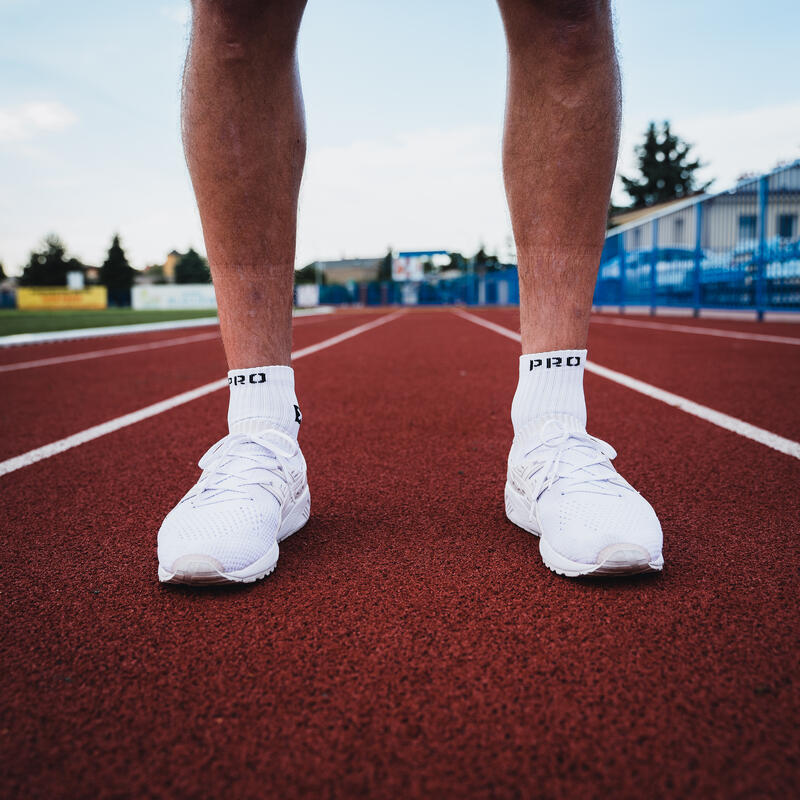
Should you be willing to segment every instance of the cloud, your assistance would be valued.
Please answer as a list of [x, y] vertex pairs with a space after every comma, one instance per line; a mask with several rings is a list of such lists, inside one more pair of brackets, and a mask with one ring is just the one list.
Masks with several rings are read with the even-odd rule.
[[57, 131], [68, 127], [77, 121], [77, 117], [72, 111], [62, 104], [57, 102], [30, 102], [14, 107], [0, 108], [0, 142], [29, 140], [39, 133]]
[[161, 15], [182, 26], [186, 26], [188, 24], [190, 17], [189, 3], [170, 6], [161, 6], [160, 11]]
[[[762, 173], [770, 170], [779, 162], [800, 158], [800, 101], [778, 105], [758, 107], [740, 111], [729, 111], [682, 117], [674, 116], [671, 120], [672, 131], [693, 145], [692, 154], [706, 165], [699, 173], [701, 180], [716, 179], [710, 191], [719, 191], [732, 187], [743, 173]], [[638, 171], [633, 147], [642, 141], [648, 119], [638, 118], [626, 121], [623, 132], [618, 171], [628, 176]], [[617, 202], [627, 202], [627, 197], [618, 185], [614, 195]]]
[[381, 255], [390, 244], [398, 249], [456, 249], [472, 253], [483, 243], [491, 250], [505, 251], [510, 230], [500, 168], [500, 131], [498, 126], [473, 126], [442, 130], [428, 130], [401, 134], [385, 139], [356, 141], [341, 146], [311, 147], [301, 196], [298, 245], [298, 264], [315, 259]]

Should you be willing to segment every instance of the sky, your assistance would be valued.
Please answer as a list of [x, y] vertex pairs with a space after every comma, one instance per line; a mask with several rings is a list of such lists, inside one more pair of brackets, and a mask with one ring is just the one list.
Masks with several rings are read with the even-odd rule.
[[[444, 249], [473, 254], [480, 245], [507, 258], [513, 243], [499, 167], [506, 61], [500, 17], [492, 0], [310, 0], [300, 36], [299, 54], [308, 126], [308, 156], [301, 194], [296, 267], [318, 259], [378, 256], [391, 247], [400, 250]], [[0, 0], [0, 260], [8, 273], [18, 274], [31, 252], [50, 231], [60, 235], [71, 254], [88, 264], [102, 263], [113, 234], [118, 232], [133, 266], [162, 262], [170, 249], [205, 248], [181, 148], [179, 124], [180, 75], [188, 37], [188, 1]], [[700, 177], [725, 190], [741, 173], [767, 170], [780, 161], [800, 159], [800, 5], [794, 0], [762, 0], [758, 4], [717, 0], [617, 0], [614, 4], [625, 108], [618, 171], [632, 173], [635, 147], [650, 120], [668, 119], [706, 165]], [[626, 201], [617, 185], [614, 201]]]

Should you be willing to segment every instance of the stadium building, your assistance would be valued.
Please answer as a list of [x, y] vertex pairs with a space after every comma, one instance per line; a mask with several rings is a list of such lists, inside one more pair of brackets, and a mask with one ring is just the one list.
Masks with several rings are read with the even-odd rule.
[[617, 215], [614, 219], [619, 224], [608, 232], [603, 253], [595, 296], [596, 305], [682, 306], [698, 309], [705, 307], [790, 310], [800, 309], [800, 160], [758, 177], [742, 179], [730, 190], [667, 203], [654, 208]]

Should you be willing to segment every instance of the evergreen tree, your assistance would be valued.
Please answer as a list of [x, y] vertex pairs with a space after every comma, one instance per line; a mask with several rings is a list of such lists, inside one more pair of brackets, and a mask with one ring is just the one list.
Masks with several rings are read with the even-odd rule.
[[391, 247], [380, 261], [377, 277], [378, 281], [384, 282], [392, 280], [393, 255]]
[[175, 266], [174, 278], [176, 284], [207, 283], [211, 282], [211, 275], [207, 260], [198, 254], [194, 249], [190, 248], [180, 259]]
[[74, 271], [85, 271], [86, 267], [81, 262], [74, 258], [66, 259], [66, 247], [56, 234], [51, 234], [46, 237], [41, 250], [32, 252], [28, 264], [24, 267], [22, 275], [19, 280], [20, 285], [27, 286], [67, 286], [67, 273]]
[[100, 284], [105, 286], [110, 290], [118, 290], [129, 289], [133, 284], [135, 271], [128, 263], [123, 249], [120, 243], [119, 235], [115, 234], [108, 252], [106, 259], [100, 268]]
[[462, 272], [466, 271], [467, 267], [467, 260], [460, 252], [450, 252], [448, 255], [450, 259], [450, 263], [447, 268], [448, 270], [456, 269]]
[[2, 262], [0, 262], [0, 281], [4, 280], [7, 277]]
[[498, 260], [497, 256], [487, 254], [483, 245], [481, 245], [480, 250], [474, 255], [472, 260], [475, 272], [481, 274], [487, 272], [498, 270]]
[[671, 132], [669, 121], [665, 121], [660, 127], [654, 122], [649, 123], [644, 142], [636, 147], [640, 176], [632, 178], [620, 176], [626, 191], [632, 199], [632, 208], [643, 208], [659, 203], [688, 196], [706, 190], [712, 182], [701, 185], [697, 184], [695, 172], [704, 165], [698, 159], [690, 160], [689, 153], [691, 146]]

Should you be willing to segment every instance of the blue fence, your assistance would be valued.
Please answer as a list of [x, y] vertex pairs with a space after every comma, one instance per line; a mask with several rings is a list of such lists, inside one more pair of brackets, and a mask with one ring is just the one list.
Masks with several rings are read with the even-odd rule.
[[629, 305], [749, 309], [759, 311], [800, 309], [800, 160], [760, 177], [741, 181], [733, 190], [675, 203], [666, 209], [610, 231], [603, 251], [594, 298], [597, 305]]
[[393, 304], [406, 305], [444, 305], [453, 304], [482, 305], [487, 304], [514, 305], [519, 303], [518, 271], [514, 268], [480, 274], [468, 273], [452, 278], [443, 278], [439, 276], [429, 276], [426, 280], [418, 282], [375, 282], [320, 286], [320, 303], [324, 305], [359, 304], [368, 306]]
[[[767, 310], [800, 310], [800, 160], [759, 177], [745, 180], [729, 191], [680, 201], [609, 232], [603, 249], [594, 298], [595, 305], [748, 309], [760, 312]], [[378, 282], [321, 287], [320, 302], [324, 304], [357, 304], [368, 305], [515, 304], [519, 302], [518, 277], [515, 268], [481, 275], [468, 273], [448, 280], [434, 274], [417, 283]]]

